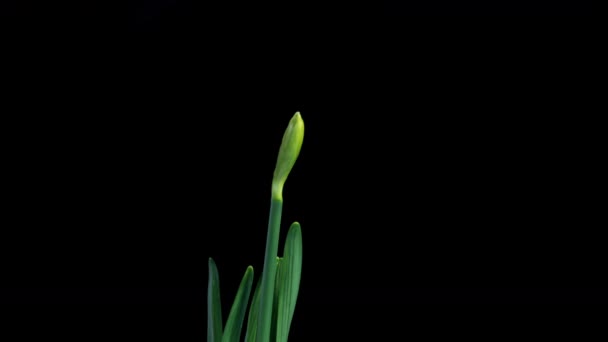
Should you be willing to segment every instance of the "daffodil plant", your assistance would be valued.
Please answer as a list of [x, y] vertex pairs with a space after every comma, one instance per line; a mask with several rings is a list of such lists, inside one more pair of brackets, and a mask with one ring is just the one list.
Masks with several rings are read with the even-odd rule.
[[299, 155], [303, 141], [304, 124], [299, 111], [291, 119], [283, 137], [272, 181], [270, 211], [263, 271], [254, 291], [251, 301], [250, 297], [254, 274], [252, 265], [247, 268], [238, 289], [225, 325], [222, 320], [222, 315], [218, 269], [213, 259], [209, 258], [209, 273], [207, 302], [208, 312], [207, 342], [239, 342], [242, 332], [242, 328], [249, 304], [249, 309], [245, 342], [287, 342], [299, 290], [302, 262], [302, 237], [299, 222], [294, 222], [290, 227], [284, 246], [283, 257], [278, 257], [278, 250], [283, 199], [283, 186]]

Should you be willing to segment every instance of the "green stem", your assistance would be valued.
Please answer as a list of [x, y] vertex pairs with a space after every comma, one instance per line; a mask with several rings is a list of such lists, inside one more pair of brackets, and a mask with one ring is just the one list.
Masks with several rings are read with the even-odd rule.
[[281, 197], [272, 195], [271, 204], [265, 254], [264, 265], [262, 276], [260, 304], [260, 311], [258, 331], [259, 342], [270, 342], [270, 336], [275, 282], [277, 267], [277, 259], [280, 230], [280, 226], [283, 202]]

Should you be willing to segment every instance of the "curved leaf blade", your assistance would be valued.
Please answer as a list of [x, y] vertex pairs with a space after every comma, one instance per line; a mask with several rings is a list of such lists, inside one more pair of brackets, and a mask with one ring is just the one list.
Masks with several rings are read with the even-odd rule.
[[280, 288], [278, 295], [277, 330], [276, 342], [287, 342], [290, 328], [297, 300], [301, 278], [302, 260], [302, 241], [301, 228], [298, 222], [294, 222], [289, 229], [284, 249], [284, 254], [280, 270], [278, 288]]
[[246, 270], [239, 287], [230, 312], [227, 320], [222, 339], [221, 342], [239, 342], [241, 335], [242, 327], [251, 291], [253, 279], [253, 267], [249, 266]]
[[278, 304], [278, 300], [281, 289], [281, 281], [283, 258], [278, 257], [276, 258], [277, 264], [277, 268], [275, 280], [275, 289], [273, 298], [272, 319], [271, 323], [270, 340], [272, 342], [276, 342], [277, 330]]
[[258, 322], [259, 312], [259, 299], [261, 283], [261, 277], [257, 283], [250, 308], [248, 319], [246, 336], [245, 338], [245, 342], [255, 342], [256, 340]]
[[210, 257], [208, 262], [209, 272], [207, 302], [207, 342], [221, 342], [223, 333], [222, 329], [222, 317], [220, 291], [219, 276], [217, 267], [213, 259]]

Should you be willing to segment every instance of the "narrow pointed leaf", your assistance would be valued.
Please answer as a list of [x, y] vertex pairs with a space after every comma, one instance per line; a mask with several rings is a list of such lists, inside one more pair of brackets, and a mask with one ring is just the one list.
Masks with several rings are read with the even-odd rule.
[[279, 284], [276, 287], [280, 289], [278, 297], [277, 328], [276, 334], [277, 334], [276, 342], [287, 342], [290, 328], [297, 300], [300, 285], [302, 262], [302, 238], [300, 224], [296, 222], [291, 225], [285, 244], [284, 254], [280, 270]]
[[259, 298], [261, 283], [261, 278], [259, 278], [254, 293], [248, 317], [247, 330], [245, 340], [245, 342], [255, 342], [256, 340], [257, 328], [259, 312]]
[[283, 258], [277, 257], [277, 269], [275, 281], [275, 288], [273, 302], [272, 317], [271, 326], [270, 341], [275, 342], [276, 340], [277, 327], [278, 307], [278, 301], [279, 293], [281, 290], [280, 285], [281, 283], [280, 278], [282, 273], [281, 269], [282, 269]]
[[241, 335], [242, 327], [252, 286], [253, 276], [253, 267], [249, 265], [242, 279], [225, 326], [222, 342], [239, 342]]
[[208, 266], [209, 268], [208, 291], [207, 300], [207, 342], [222, 342], [222, 316], [220, 292], [219, 275], [217, 267], [213, 259], [209, 258]]

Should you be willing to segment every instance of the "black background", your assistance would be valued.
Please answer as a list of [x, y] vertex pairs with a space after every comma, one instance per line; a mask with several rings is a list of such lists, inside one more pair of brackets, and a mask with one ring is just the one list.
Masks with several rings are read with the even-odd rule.
[[590, 2], [582, 1], [567, 1], [562, 0], [552, 1], [535, 0], [529, 1], [504, 1], [500, 0], [494, 1], [445, 1], [437, 0], [423, 1], [385, 0], [384, 3], [386, 13], [392, 15], [425, 15], [458, 16], [462, 15], [469, 16], [477, 16], [481, 15], [498, 16], [512, 15], [521, 16], [553, 16], [592, 15], [592, 8]]
[[[282, 240], [291, 221], [302, 223], [304, 243], [303, 281], [292, 330], [292, 341], [367, 339], [371, 341], [444, 338], [451, 335], [479, 339], [507, 336], [583, 333], [595, 324], [592, 308], [570, 304], [606, 304], [604, 284], [600, 283], [603, 254], [598, 225], [591, 216], [600, 208], [593, 200], [595, 159], [589, 149], [597, 145], [593, 121], [584, 115], [595, 113], [594, 70], [581, 22], [482, 22], [436, 21], [343, 26], [311, 35], [308, 28], [276, 32], [285, 22], [263, 28], [245, 25], [232, 32], [230, 22], [220, 26], [191, 21], [172, 26], [184, 17], [173, 13], [175, 20], [152, 22], [152, 32], [129, 33], [111, 44], [60, 45], [56, 40], [27, 42], [34, 51], [13, 50], [3, 112], [12, 113], [4, 118], [5, 221], [2, 231], [2, 284], [0, 300], [11, 318], [6, 324], [26, 336], [58, 336], [70, 340], [97, 338], [126, 340], [167, 339], [190, 341], [205, 339], [207, 259], [213, 256], [219, 267], [225, 316], [245, 268], [252, 264], [259, 276], [263, 258], [272, 173], [283, 130], [295, 111], [301, 111], [307, 128], [302, 153], [285, 187]], [[573, 322], [585, 317], [586, 327]]]

